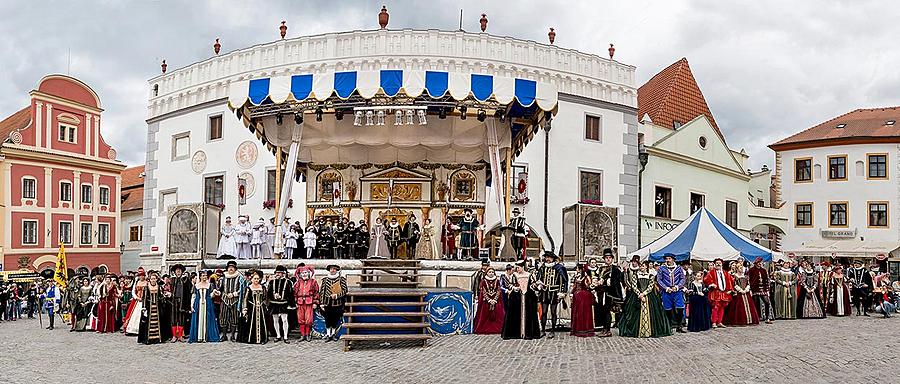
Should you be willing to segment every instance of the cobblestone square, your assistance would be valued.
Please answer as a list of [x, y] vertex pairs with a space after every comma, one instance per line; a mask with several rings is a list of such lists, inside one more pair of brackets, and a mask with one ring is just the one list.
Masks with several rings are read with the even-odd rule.
[[340, 343], [309, 342], [271, 343], [261, 346], [230, 343], [139, 345], [134, 338], [117, 334], [69, 333], [64, 326], [52, 331], [42, 330], [36, 320], [0, 323], [0, 366], [0, 383], [194, 383], [198, 382], [337, 383], [369, 382], [376, 383], [560, 383], [716, 382], [731, 383], [831, 382], [852, 383], [894, 382], [900, 380], [898, 319], [852, 317], [778, 322], [749, 328], [728, 328], [696, 334], [680, 334], [662, 339], [592, 338], [583, 339], [566, 336], [534, 341], [503, 341], [497, 336], [462, 335], [437, 337], [425, 348], [380, 349], [368, 347], [343, 353]]

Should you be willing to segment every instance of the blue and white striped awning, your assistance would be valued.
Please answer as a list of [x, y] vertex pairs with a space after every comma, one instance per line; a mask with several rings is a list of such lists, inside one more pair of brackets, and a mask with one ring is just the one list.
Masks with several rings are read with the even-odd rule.
[[640, 256], [642, 260], [662, 261], [667, 254], [671, 254], [679, 261], [690, 259], [702, 261], [712, 261], [718, 258], [725, 260], [738, 260], [742, 258], [752, 262], [758, 257], [762, 258], [765, 262], [770, 262], [776, 253], [752, 241], [718, 219], [704, 207], [700, 209], [668, 233], [646, 246], [630, 254]]
[[527, 79], [500, 77], [491, 75], [434, 71], [418, 71], [389, 69], [377, 71], [352, 71], [321, 74], [309, 74], [289, 75], [246, 80], [232, 84], [230, 88], [229, 101], [232, 108], [243, 107], [248, 101], [255, 106], [269, 102], [280, 103], [291, 100], [300, 101], [311, 99], [323, 101], [333, 97], [347, 99], [356, 92], [363, 98], [368, 99], [380, 94], [392, 97], [402, 93], [411, 97], [418, 97], [425, 94], [433, 98], [442, 98], [447, 95], [458, 101], [469, 99], [484, 101], [492, 99], [501, 104], [509, 104], [515, 101], [524, 108], [534, 105], [547, 112], [556, 109], [558, 98], [556, 86]]

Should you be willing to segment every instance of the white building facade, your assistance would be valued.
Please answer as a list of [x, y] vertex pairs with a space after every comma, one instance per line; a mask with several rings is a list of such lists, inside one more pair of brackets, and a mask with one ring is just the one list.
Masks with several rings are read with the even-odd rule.
[[[279, 75], [389, 69], [447, 71], [529, 79], [554, 85], [559, 93], [558, 109], [549, 131], [549, 170], [544, 168], [546, 130], [541, 130], [513, 161], [510, 176], [514, 191], [524, 181], [526, 192], [514, 195], [512, 207], [520, 207], [544, 249], [560, 249], [562, 238], [562, 209], [583, 200], [618, 209], [613, 245], [621, 256], [637, 247], [637, 93], [634, 83], [634, 67], [606, 58], [536, 42], [476, 33], [410, 29], [342, 32], [280, 40], [223, 54], [168, 72], [149, 80], [151, 94], [148, 104], [148, 141], [144, 203], [144, 251], [165, 253], [166, 208], [176, 203], [207, 202], [223, 206], [223, 217], [247, 213], [252, 219], [273, 217], [274, 211], [263, 207], [264, 202], [274, 199], [274, 157], [228, 108], [230, 85], [249, 79]], [[305, 224], [311, 211], [305, 202], [308, 186], [299, 181], [293, 188], [293, 206], [286, 216]], [[497, 203], [487, 198], [480, 216], [488, 231], [500, 224]], [[245, 180], [247, 187], [247, 205], [238, 206], [237, 178]], [[545, 172], [549, 188], [545, 231], [543, 194]]]

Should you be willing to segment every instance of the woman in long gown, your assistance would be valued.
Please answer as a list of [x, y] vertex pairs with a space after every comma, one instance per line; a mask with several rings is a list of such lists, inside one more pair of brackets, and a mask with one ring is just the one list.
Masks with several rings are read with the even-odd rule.
[[198, 275], [199, 281], [193, 286], [190, 327], [188, 343], [201, 342], [220, 342], [220, 336], [216, 313], [212, 298], [215, 287], [208, 281], [212, 271], [201, 272]]
[[511, 287], [507, 299], [507, 309], [505, 313], [503, 327], [501, 335], [503, 339], [539, 339], [541, 335], [537, 306], [537, 297], [535, 291], [537, 280], [535, 276], [525, 270], [526, 261], [522, 260], [516, 264], [516, 272], [512, 274]]
[[798, 275], [799, 286], [797, 300], [797, 318], [825, 318], [825, 313], [824, 308], [819, 298], [819, 290], [820, 286], [819, 279], [819, 275], [812, 267], [808, 261], [805, 260], [801, 262], [801, 268]]
[[74, 315], [76, 319], [75, 323], [72, 329], [74, 331], [85, 331], [91, 316], [92, 304], [92, 297], [93, 289], [90, 285], [90, 279], [85, 277], [81, 281], [82, 285], [78, 288], [76, 300], [76, 309]]
[[134, 284], [133, 289], [132, 299], [129, 305], [124, 323], [124, 333], [128, 335], [134, 335], [138, 334], [140, 327], [140, 319], [143, 307], [143, 300], [144, 289], [147, 285], [147, 279], [144, 271], [141, 267], [138, 271], [137, 282]]
[[595, 335], [594, 329], [593, 308], [595, 301], [593, 290], [591, 288], [591, 277], [589, 273], [589, 266], [585, 265], [584, 267], [577, 271], [572, 286], [571, 332], [570, 335], [580, 337], [591, 337]]
[[501, 293], [499, 280], [493, 268], [489, 268], [486, 274], [481, 280], [478, 295], [478, 301], [476, 314], [474, 322], [474, 334], [499, 334], [502, 330], [505, 313], [503, 305], [500, 301]]
[[167, 341], [172, 338], [172, 332], [171, 321], [168, 302], [163, 286], [160, 284], [158, 272], [151, 270], [148, 274], [148, 283], [142, 295], [142, 309], [139, 329], [137, 341], [144, 344], [155, 344]]
[[797, 280], [796, 275], [791, 268], [791, 261], [784, 261], [782, 268], [773, 274], [773, 280], [775, 284], [774, 295], [774, 310], [776, 319], [797, 319], [797, 288], [796, 290]]
[[389, 258], [390, 256], [385, 236], [387, 234], [381, 218], [376, 218], [375, 225], [372, 226], [370, 240], [370, 244], [367, 256], [369, 258]]
[[849, 316], [851, 313], [850, 298], [850, 288], [845, 275], [843, 273], [843, 267], [840, 265], [836, 265], [830, 277], [829, 288], [829, 314], [836, 316]]
[[116, 326], [116, 315], [118, 308], [118, 288], [113, 275], [107, 275], [105, 282], [105, 288], [98, 304], [98, 310], [97, 315], [98, 319], [96, 331], [100, 333], [110, 333], [115, 332]]
[[431, 220], [427, 218], [424, 221], [421, 233], [421, 238], [416, 247], [416, 259], [431, 260], [442, 258], [440, 252], [438, 245], [436, 229]]
[[659, 337], [670, 336], [672, 331], [665, 313], [662, 307], [661, 299], [656, 291], [655, 276], [649, 272], [649, 262], [645, 261], [635, 268], [633, 260], [631, 267], [626, 272], [625, 280], [627, 292], [621, 321], [619, 323], [619, 332], [622, 337]]
[[232, 225], [231, 216], [225, 218], [225, 223], [220, 232], [220, 238], [217, 251], [217, 258], [235, 258], [237, 252], [237, 248], [234, 235], [235, 237], [236, 228]]
[[707, 299], [708, 289], [703, 281], [704, 273], [700, 271], [693, 272], [693, 281], [685, 287], [686, 293], [688, 296], [688, 306], [689, 310], [688, 321], [688, 332], [698, 332], [710, 330], [712, 326], [711, 317], [711, 307]]
[[759, 319], [758, 312], [753, 300], [749, 282], [749, 277], [744, 273], [742, 265], [738, 262], [733, 262], [732, 275], [734, 283], [734, 295], [727, 308], [725, 318], [725, 323], [729, 325], [738, 326], [759, 325]]
[[239, 340], [246, 343], [255, 344], [264, 344], [268, 342], [267, 313], [267, 294], [265, 286], [261, 285], [263, 275], [260, 270], [256, 270], [251, 277], [250, 284], [245, 292], [242, 302], [241, 308], [243, 319]]

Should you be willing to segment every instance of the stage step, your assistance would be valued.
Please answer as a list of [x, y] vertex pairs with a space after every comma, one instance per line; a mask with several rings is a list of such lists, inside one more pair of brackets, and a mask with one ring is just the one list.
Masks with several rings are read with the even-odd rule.
[[384, 289], [360, 289], [356, 290], [350, 290], [347, 295], [354, 298], [370, 296], [375, 297], [423, 297], [428, 293], [424, 291], [403, 289], [392, 290]]
[[375, 316], [394, 317], [392, 316], [401, 317], [421, 317], [429, 315], [427, 312], [389, 312], [351, 312], [345, 313], [345, 316], [350, 317], [371, 317]]
[[388, 287], [393, 288], [417, 288], [422, 283], [417, 281], [358, 281], [359, 287], [366, 288]]
[[356, 302], [350, 302], [345, 304], [350, 307], [357, 306], [370, 306], [377, 307], [381, 306], [388, 307], [393, 306], [397, 307], [401, 306], [420, 307], [428, 305], [424, 302], [402, 302], [380, 301], [373, 301], [371, 302], [360, 301]]
[[405, 329], [426, 328], [430, 328], [430, 323], [360, 323], [348, 323], [343, 323], [343, 327], [349, 329]]
[[362, 281], [370, 281], [373, 279], [384, 277], [391, 278], [410, 279], [417, 280], [420, 275], [415, 273], [409, 274], [399, 273], [395, 272], [377, 273], [366, 273], [364, 272], [359, 275]]
[[362, 270], [421, 270], [422, 268], [418, 266], [379, 266], [365, 265], [360, 268]]
[[343, 335], [340, 339], [344, 344], [344, 351], [349, 351], [350, 347], [353, 342], [389, 342], [393, 341], [397, 342], [410, 341], [421, 341], [424, 348], [427, 344], [427, 341], [433, 337], [427, 334], [396, 334], [392, 335], [388, 334], [382, 334], [374, 335], [364, 334], [362, 335]]

